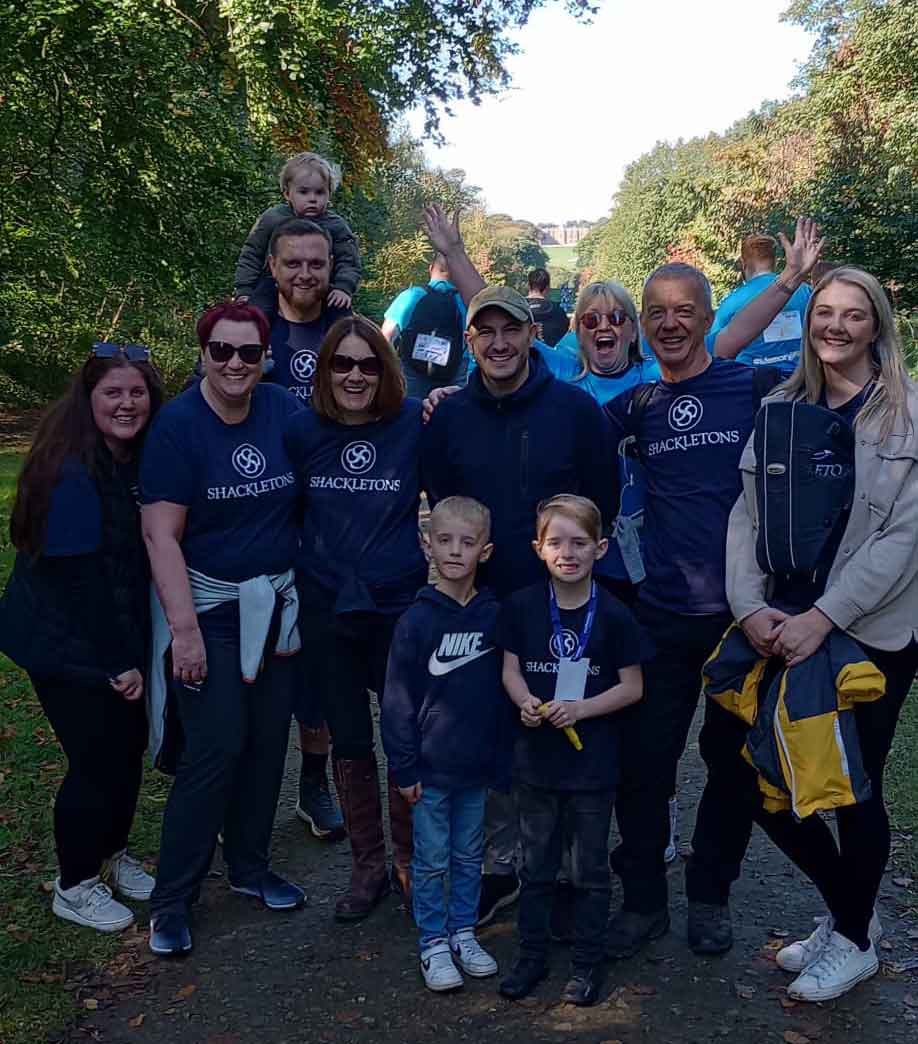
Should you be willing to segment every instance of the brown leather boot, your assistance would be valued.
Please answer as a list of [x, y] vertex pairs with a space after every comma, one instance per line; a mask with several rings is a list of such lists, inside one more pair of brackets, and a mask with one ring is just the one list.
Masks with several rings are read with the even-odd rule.
[[381, 815], [381, 803], [376, 760], [372, 758], [357, 760], [333, 760], [334, 778], [350, 841], [352, 856], [352, 871], [348, 891], [336, 902], [335, 919], [342, 921], [354, 921], [366, 918], [391, 889], [386, 869], [386, 857]]
[[393, 850], [393, 883], [404, 898], [409, 912], [412, 910], [411, 875], [411, 863], [413, 851], [412, 807], [400, 793], [394, 780], [389, 776], [388, 783], [388, 795], [391, 837]]

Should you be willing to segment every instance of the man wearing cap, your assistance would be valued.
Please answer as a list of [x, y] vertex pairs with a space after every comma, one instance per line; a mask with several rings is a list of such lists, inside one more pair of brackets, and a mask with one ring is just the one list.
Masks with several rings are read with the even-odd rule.
[[[501, 597], [545, 579], [544, 567], [531, 549], [537, 504], [558, 493], [575, 493], [594, 500], [608, 525], [613, 520], [618, 499], [616, 460], [609, 443], [611, 429], [597, 404], [584, 392], [553, 377], [536, 346], [532, 313], [525, 298], [513, 289], [485, 285], [465, 253], [456, 223], [448, 221], [437, 206], [427, 210], [427, 231], [435, 248], [447, 257], [453, 280], [468, 303], [466, 339], [476, 365], [465, 388], [439, 402], [422, 439], [422, 481], [431, 503], [452, 495], [472, 496], [491, 509], [494, 553], [480, 568], [479, 579]], [[491, 791], [486, 819], [486, 845], [480, 914], [482, 923], [517, 898], [519, 886], [514, 864], [517, 845], [515, 812], [507, 796]]]

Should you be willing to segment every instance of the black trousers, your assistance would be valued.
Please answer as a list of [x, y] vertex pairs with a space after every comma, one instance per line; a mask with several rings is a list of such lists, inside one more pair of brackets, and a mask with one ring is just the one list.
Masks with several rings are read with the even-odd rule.
[[614, 790], [572, 791], [548, 789], [515, 782], [514, 795], [518, 810], [522, 851], [521, 890], [518, 926], [521, 956], [544, 961], [549, 945], [550, 921], [557, 874], [561, 866], [563, 847], [569, 843], [571, 856], [571, 883], [574, 889], [574, 938], [571, 961], [575, 969], [591, 968], [603, 960], [610, 898], [610, 877], [608, 861], [608, 839], [614, 796]]
[[269, 631], [263, 669], [254, 683], [245, 683], [240, 672], [238, 605], [228, 604], [198, 616], [207, 656], [208, 676], [199, 688], [173, 683], [185, 743], [164, 814], [156, 887], [151, 898], [151, 913], [188, 912], [210, 867], [219, 830], [224, 829], [223, 853], [232, 884], [250, 883], [268, 868], [270, 841], [285, 761], [293, 703], [297, 656], [279, 657], [273, 654], [278, 622]]
[[374, 691], [382, 703], [388, 653], [394, 628], [398, 618], [397, 614], [365, 613], [332, 614], [331, 610], [313, 611], [303, 610], [300, 616], [300, 629], [303, 640], [304, 671], [313, 681], [314, 691], [319, 701], [320, 715], [327, 723], [331, 737], [333, 759], [362, 760], [373, 756], [374, 739], [369, 690]]
[[126, 847], [141, 783], [143, 754], [148, 739], [144, 700], [128, 701], [108, 686], [88, 687], [31, 678], [42, 708], [68, 759], [68, 769], [55, 799], [54, 826], [62, 888], [67, 888], [99, 874], [103, 861]]
[[692, 857], [685, 871], [688, 899], [721, 904], [728, 900], [731, 883], [738, 878], [754, 822], [758, 823], [788, 858], [816, 884], [834, 918], [836, 930], [862, 947], [867, 944], [869, 922], [890, 851], [890, 828], [883, 797], [883, 773], [900, 713], [918, 670], [918, 645], [914, 641], [903, 650], [891, 652], [863, 646], [865, 653], [886, 676], [886, 695], [878, 701], [856, 705], [854, 713], [864, 767], [871, 781], [872, 795], [868, 801], [836, 810], [838, 844], [825, 821], [815, 813], [798, 823], [789, 812], [769, 813], [763, 809], [755, 771], [740, 754], [748, 732], [742, 721], [709, 700], [699, 744], [709, 775], [698, 810]]
[[622, 843], [613, 855], [613, 865], [623, 884], [623, 909], [648, 915], [665, 907], [669, 902], [664, 855], [669, 839], [669, 798], [675, 793], [678, 762], [683, 752], [700, 693], [702, 668], [732, 619], [728, 614], [693, 616], [672, 613], [638, 603], [635, 614], [654, 645], [654, 657], [643, 665], [644, 687], [642, 701], [621, 712], [623, 757], [621, 783], [614, 803]]

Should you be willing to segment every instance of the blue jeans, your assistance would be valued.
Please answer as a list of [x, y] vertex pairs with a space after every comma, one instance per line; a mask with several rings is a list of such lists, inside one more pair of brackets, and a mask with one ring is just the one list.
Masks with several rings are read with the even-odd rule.
[[[484, 830], [484, 813], [487, 791], [484, 787], [445, 789], [424, 785], [421, 798], [413, 809], [414, 847], [412, 863], [413, 914], [420, 933], [420, 946], [422, 950], [464, 928], [475, 927], [480, 897]], [[447, 879], [449, 887], [448, 901], [446, 895]]]

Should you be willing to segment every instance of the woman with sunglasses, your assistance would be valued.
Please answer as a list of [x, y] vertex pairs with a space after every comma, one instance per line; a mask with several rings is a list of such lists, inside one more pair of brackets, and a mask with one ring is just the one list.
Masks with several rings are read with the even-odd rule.
[[[389, 890], [369, 690], [381, 700], [388, 652], [395, 621], [427, 579], [427, 566], [418, 542], [419, 452], [421, 428], [421, 402], [406, 397], [399, 359], [378, 327], [360, 315], [337, 320], [320, 347], [310, 409], [288, 419], [286, 445], [305, 486], [305, 513], [297, 569], [304, 651], [331, 734], [334, 777], [351, 843], [352, 873], [349, 889], [336, 904], [335, 918], [346, 922], [366, 917]], [[409, 805], [390, 781], [388, 791], [396, 886], [407, 896], [410, 889], [411, 818]]]
[[[144, 346], [97, 343], [65, 393], [43, 416], [19, 477], [9, 530], [18, 555], [0, 607], [0, 649], [27, 671], [45, 713], [69, 762], [55, 801], [54, 826], [60, 872], [54, 883], [52, 909], [58, 917], [103, 932], [117, 932], [134, 922], [133, 911], [114, 899], [112, 890], [129, 899], [148, 900], [155, 882], [125, 851], [141, 782], [147, 724], [143, 699], [145, 666], [149, 645], [149, 573], [141, 535], [136, 493], [138, 453], [149, 423], [163, 401], [162, 384]], [[110, 888], [99, 877], [108, 860]]]
[[165, 700], [164, 655], [171, 664], [172, 692], [183, 735], [183, 747], [164, 817], [157, 880], [151, 899], [151, 950], [163, 956], [184, 954], [192, 948], [189, 912], [209, 868], [220, 828], [224, 836], [223, 854], [232, 891], [260, 899], [271, 910], [290, 910], [304, 903], [304, 892], [270, 871], [269, 847], [284, 765], [295, 686], [295, 662], [289, 655], [299, 650], [293, 565], [298, 541], [296, 514], [300, 488], [282, 438], [287, 418], [304, 408], [284, 388], [260, 382], [270, 324], [256, 307], [225, 302], [206, 311], [197, 324], [203, 379], [164, 407], [146, 442], [141, 471], [143, 529], [162, 612], [154, 608], [150, 711], [153, 754], [161, 744]]

